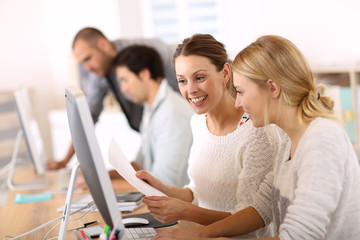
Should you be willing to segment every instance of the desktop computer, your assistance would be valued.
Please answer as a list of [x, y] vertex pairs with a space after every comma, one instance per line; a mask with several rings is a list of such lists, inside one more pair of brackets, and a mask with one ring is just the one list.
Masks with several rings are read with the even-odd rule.
[[[88, 104], [84, 94], [80, 89], [74, 86], [71, 86], [65, 89], [66, 108], [71, 135], [75, 150], [76, 155], [85, 180], [95, 203], [100, 213], [106, 224], [112, 228], [119, 228], [119, 239], [127, 239], [133, 230], [125, 229], [122, 217], [117, 207], [116, 199], [108, 172], [106, 169], [94, 129], [94, 124], [92, 120]], [[153, 228], [136, 228], [135, 232], [142, 239], [150, 239], [157, 233]], [[66, 231], [66, 211], [64, 211], [63, 223], [60, 230], [59, 239], [64, 239]], [[74, 178], [73, 176], [69, 186], [68, 198], [65, 206], [71, 206], [72, 187], [70, 185], [74, 184]]]
[[41, 188], [45, 187], [50, 183], [45, 179], [39, 179], [35, 181], [29, 181], [22, 183], [13, 183], [13, 177], [18, 156], [20, 146], [22, 139], [24, 139], [27, 147], [28, 153], [37, 174], [42, 175], [45, 173], [46, 159], [43, 142], [37, 121], [34, 116], [30, 98], [27, 90], [24, 86], [14, 92], [14, 96], [16, 109], [21, 128], [18, 133], [16, 139], [8, 174], [7, 182], [10, 189], [17, 190], [30, 189]]

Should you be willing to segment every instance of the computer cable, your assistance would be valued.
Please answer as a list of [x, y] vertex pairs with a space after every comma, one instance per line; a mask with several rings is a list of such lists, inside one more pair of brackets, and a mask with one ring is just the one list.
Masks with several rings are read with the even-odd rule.
[[[56, 218], [45, 223], [29, 231], [15, 237], [9, 236], [4, 236], [4, 240], [7, 238], [11, 238], [8, 240], [13, 240], [18, 239], [25, 236], [30, 234], [52, 223], [62, 219], [65, 216], [61, 216], [57, 218]], [[91, 209], [91, 208], [94, 204], [94, 202], [90, 202], [85, 206], [74, 211], [69, 213], [69, 215], [71, 215], [81, 211], [87, 208]]]
[[[84, 217], [87, 213], [91, 211], [92, 210], [91, 208], [95, 205], [91, 205], [88, 210], [87, 210], [80, 216], [74, 219], [69, 219], [69, 221], [75, 221], [80, 219]], [[47, 236], [62, 222], [59, 222], [53, 226], [46, 234], [43, 239], [44, 240], [46, 240]], [[55, 237], [58, 238], [58, 236]]]
[[[43, 239], [44, 240], [46, 240], [47, 236], [62, 222], [59, 222], [55, 224], [45, 235]], [[56, 238], [58, 237], [57, 235]]]

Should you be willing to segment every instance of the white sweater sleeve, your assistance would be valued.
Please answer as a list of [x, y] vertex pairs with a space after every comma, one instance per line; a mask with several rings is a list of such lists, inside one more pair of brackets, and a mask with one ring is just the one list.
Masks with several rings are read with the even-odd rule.
[[272, 214], [272, 192], [273, 184], [274, 172], [272, 171], [266, 175], [264, 179], [260, 185], [258, 190], [255, 194], [254, 202], [251, 206], [257, 211], [262, 218], [266, 226], [272, 222], [273, 215]]
[[320, 129], [303, 138], [299, 144], [292, 161], [298, 158], [299, 162], [296, 173], [297, 180], [294, 193], [294, 198], [289, 206], [285, 217], [279, 229], [279, 235], [280, 239], [325, 239], [327, 236], [328, 226], [334, 219], [333, 213], [339, 206], [339, 200], [343, 190], [344, 185], [343, 181], [349, 152], [349, 147], [343, 132], [332, 129], [332, 131], [326, 131]]
[[233, 213], [249, 206], [253, 206], [260, 214], [266, 224], [270, 223], [272, 218], [271, 203], [271, 194], [273, 175], [269, 174], [272, 170], [274, 160], [278, 152], [279, 140], [277, 135], [275, 126], [271, 125], [263, 128], [253, 128], [249, 135], [248, 142], [242, 146], [243, 149], [241, 159], [241, 173], [240, 171], [237, 193], [237, 200], [238, 202]]

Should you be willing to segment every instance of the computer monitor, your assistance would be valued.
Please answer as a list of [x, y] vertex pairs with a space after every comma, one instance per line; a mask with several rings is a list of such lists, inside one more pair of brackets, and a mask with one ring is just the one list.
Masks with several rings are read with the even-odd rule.
[[28, 150], [29, 155], [31, 159], [37, 174], [42, 175], [45, 173], [46, 155], [44, 149], [43, 140], [40, 133], [38, 123], [33, 114], [33, 110], [27, 88], [23, 87], [14, 92], [16, 110], [20, 124], [23, 137], [24, 137]]
[[93, 199], [105, 223], [111, 227], [115, 226], [117, 220], [118, 222], [117, 227], [123, 232], [124, 226], [121, 220], [121, 215], [117, 206], [115, 194], [113, 190], [110, 178], [105, 166], [95, 132], [93, 120], [92, 120], [88, 104], [84, 94], [80, 89], [74, 86], [70, 86], [65, 89], [66, 108], [70, 131], [76, 154], [81, 169]]

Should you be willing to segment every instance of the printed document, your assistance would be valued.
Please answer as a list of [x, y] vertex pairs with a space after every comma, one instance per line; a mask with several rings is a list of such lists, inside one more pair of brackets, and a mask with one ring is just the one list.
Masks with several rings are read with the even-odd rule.
[[149, 196], [166, 196], [165, 194], [158, 190], [153, 187], [147, 183], [136, 177], [135, 173], [136, 173], [130, 162], [128, 161], [117, 143], [113, 137], [112, 139], [109, 148], [109, 162], [124, 179], [139, 191], [143, 193], [144, 195]]

